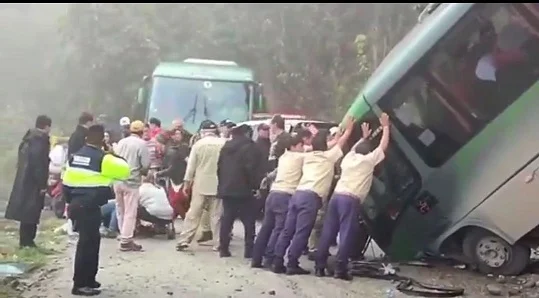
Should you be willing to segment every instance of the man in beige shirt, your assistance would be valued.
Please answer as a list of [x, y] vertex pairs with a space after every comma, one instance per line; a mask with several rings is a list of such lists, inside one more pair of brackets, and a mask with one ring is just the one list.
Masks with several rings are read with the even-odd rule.
[[354, 243], [354, 238], [358, 234], [359, 224], [359, 211], [361, 200], [365, 199], [372, 185], [374, 168], [386, 157], [384, 153], [388, 146], [390, 133], [388, 114], [383, 113], [380, 118], [380, 122], [383, 132], [379, 146], [371, 152], [370, 145], [367, 140], [371, 132], [367, 123], [362, 124], [363, 138], [351, 148], [350, 152], [345, 156], [341, 164], [341, 176], [335, 188], [334, 193], [329, 203], [322, 234], [317, 250], [316, 271], [316, 276], [324, 276], [331, 243], [338, 233], [340, 238], [337, 256], [337, 266], [335, 272], [335, 277], [340, 279], [351, 280], [351, 276], [348, 273], [348, 259]]
[[276, 242], [284, 227], [290, 199], [294, 193], [298, 185], [302, 175], [302, 168], [304, 155], [303, 140], [299, 134], [294, 136], [284, 136], [281, 141], [285, 143], [287, 149], [282, 156], [278, 157], [279, 161], [274, 182], [272, 183], [270, 192], [265, 202], [264, 217], [262, 226], [256, 238], [254, 246], [251, 267], [256, 268], [261, 268], [263, 256], [265, 258], [264, 267], [271, 267]]
[[[289, 203], [289, 207], [284, 229], [276, 243], [275, 248], [275, 254], [273, 262], [273, 271], [276, 273], [283, 273], [286, 271], [287, 275], [309, 274], [309, 271], [305, 270], [299, 266], [299, 260], [305, 247], [307, 246], [309, 236], [313, 228], [319, 208], [322, 206], [322, 199], [328, 196], [334, 175], [334, 165], [343, 154], [342, 149], [346, 143], [352, 131], [354, 123], [353, 118], [347, 118], [347, 125], [344, 134], [336, 139], [332, 148], [327, 141], [327, 131], [322, 131], [315, 135], [312, 143], [313, 151], [304, 153], [305, 155], [302, 168], [302, 176], [296, 190]], [[288, 263], [286, 269], [284, 266], [284, 255], [288, 247]]]
[[211, 227], [216, 250], [219, 240], [220, 218], [222, 214], [222, 202], [216, 197], [217, 193], [217, 167], [219, 155], [225, 141], [217, 135], [217, 125], [209, 120], [205, 120], [201, 125], [200, 131], [202, 138], [193, 145], [188, 160], [184, 183], [184, 193], [191, 192], [191, 202], [189, 210], [186, 215], [183, 228], [176, 248], [179, 251], [185, 250], [192, 241], [201, 222], [201, 217], [206, 206], [208, 206], [211, 220]]

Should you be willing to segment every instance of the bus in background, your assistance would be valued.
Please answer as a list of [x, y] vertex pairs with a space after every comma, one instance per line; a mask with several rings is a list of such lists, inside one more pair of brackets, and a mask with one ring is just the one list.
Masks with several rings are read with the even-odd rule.
[[262, 85], [255, 81], [253, 72], [249, 69], [240, 67], [235, 62], [200, 59], [187, 59], [182, 62], [171, 62], [161, 63], [155, 68], [152, 77], [144, 77], [143, 86], [139, 89], [135, 115], [140, 119], [159, 118], [165, 127], [170, 125], [174, 119], [180, 118], [184, 120], [184, 128], [191, 133], [196, 132], [201, 122], [208, 119], [217, 123], [225, 119], [229, 119], [235, 122], [251, 120], [253, 113], [264, 111], [264, 99], [262, 95]]
[[[468, 260], [484, 273], [512, 275], [521, 273], [529, 263], [531, 248], [536, 248], [539, 243], [539, 145], [539, 95], [539, 3], [440, 3], [435, 5], [387, 56], [371, 77], [347, 113], [370, 123], [376, 131], [378, 116], [385, 111], [392, 119], [392, 138], [385, 162], [375, 172], [376, 178], [370, 193], [362, 205], [363, 216], [373, 238], [388, 255], [396, 259], [413, 259], [423, 252]], [[375, 133], [373, 137], [376, 144], [380, 136]]]

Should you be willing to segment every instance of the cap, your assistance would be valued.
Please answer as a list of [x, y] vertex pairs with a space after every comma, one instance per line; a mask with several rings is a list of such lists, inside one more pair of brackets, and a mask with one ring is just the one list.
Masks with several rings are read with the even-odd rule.
[[125, 126], [130, 125], [131, 122], [129, 118], [127, 117], [122, 117], [120, 120], [120, 124], [121, 126]]
[[228, 119], [226, 119], [220, 122], [220, 126], [223, 126], [228, 128], [232, 128], [236, 126], [236, 125], [237, 124], [232, 121]]
[[200, 128], [202, 130], [212, 130], [217, 129], [217, 126], [213, 121], [209, 120], [205, 120], [201, 123]]
[[264, 123], [263, 123], [261, 124], [257, 127], [257, 129], [258, 131], [263, 130], [269, 130], [270, 128], [270, 126]]
[[144, 130], [144, 126], [145, 126], [143, 122], [139, 120], [134, 120], [130, 125], [130, 131], [134, 133], [141, 132]]

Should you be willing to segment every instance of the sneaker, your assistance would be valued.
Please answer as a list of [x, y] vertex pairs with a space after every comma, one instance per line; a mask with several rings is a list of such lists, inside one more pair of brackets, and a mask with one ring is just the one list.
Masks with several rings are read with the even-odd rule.
[[89, 285], [89, 288], [96, 289], [100, 288], [101, 287], [101, 283], [100, 283], [96, 281], [95, 281]]
[[131, 251], [136, 252], [142, 251], [142, 246], [132, 241], [124, 243], [120, 243], [120, 251], [127, 252]]
[[73, 295], [80, 296], [96, 296], [100, 294], [101, 292], [101, 290], [88, 287], [76, 288], [75, 287], [71, 290], [71, 294]]

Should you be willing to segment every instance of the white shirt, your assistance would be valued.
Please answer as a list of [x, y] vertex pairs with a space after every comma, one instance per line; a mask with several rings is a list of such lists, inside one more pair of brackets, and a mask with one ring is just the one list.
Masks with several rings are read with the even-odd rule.
[[62, 145], [55, 145], [49, 154], [50, 161], [49, 168], [49, 172], [53, 174], [60, 174], [66, 162], [67, 156], [67, 147]]
[[150, 183], [143, 183], [139, 188], [140, 201], [139, 202], [140, 206], [144, 207], [150, 214], [156, 217], [167, 220], [171, 220], [173, 215], [173, 208], [171, 207], [166, 194], [163, 188], [154, 185]]
[[341, 176], [333, 192], [352, 195], [362, 201], [365, 200], [371, 188], [373, 181], [373, 173], [376, 165], [380, 163], [385, 157], [384, 151], [378, 147], [373, 151], [365, 155], [356, 153], [352, 150], [343, 158], [341, 165]]

